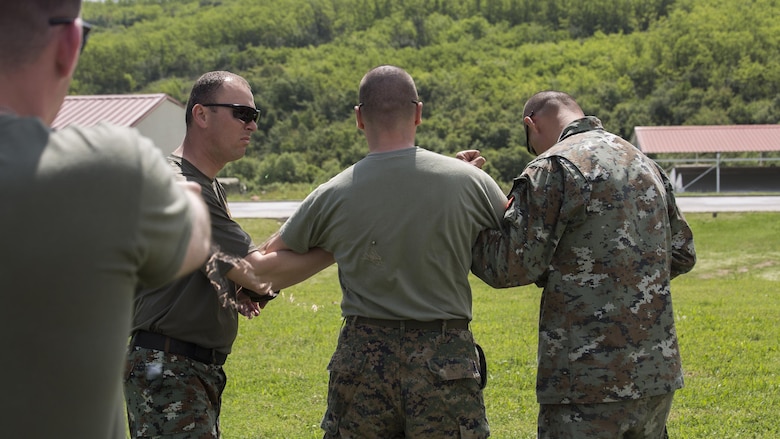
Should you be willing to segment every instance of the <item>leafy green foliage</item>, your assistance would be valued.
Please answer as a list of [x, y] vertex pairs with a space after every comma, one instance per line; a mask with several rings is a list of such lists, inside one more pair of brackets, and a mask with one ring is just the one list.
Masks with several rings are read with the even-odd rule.
[[418, 145], [446, 154], [475, 147], [493, 160], [487, 172], [506, 185], [528, 160], [520, 115], [526, 98], [542, 89], [559, 89], [575, 95], [587, 113], [599, 116], [607, 129], [629, 139], [637, 125], [728, 124], [777, 123], [780, 119], [780, 7], [776, 0], [588, 0], [547, 0], [539, 3], [526, 0], [280, 0], [272, 2], [250, 2], [235, 0], [121, 0], [84, 3], [83, 17], [97, 25], [74, 78], [72, 94], [165, 92], [185, 102], [192, 81], [205, 71], [223, 69], [243, 75], [253, 84], [257, 105], [265, 111], [248, 156], [255, 159], [241, 170], [254, 187], [280, 182], [315, 183], [360, 159], [366, 152], [364, 140], [355, 126], [352, 108], [357, 99], [357, 84], [364, 73], [378, 64], [397, 64], [414, 75], [424, 104], [424, 119], [418, 133]]

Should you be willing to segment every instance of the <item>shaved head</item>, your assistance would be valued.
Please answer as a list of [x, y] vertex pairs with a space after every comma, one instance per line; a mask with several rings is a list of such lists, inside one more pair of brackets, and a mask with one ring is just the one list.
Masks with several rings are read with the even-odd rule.
[[572, 96], [564, 92], [556, 91], [542, 91], [532, 96], [525, 104], [523, 112], [523, 116], [528, 116], [533, 112], [535, 115], [556, 114], [561, 110], [566, 110], [575, 113], [584, 113]]
[[368, 72], [360, 82], [359, 91], [359, 100], [364, 120], [369, 123], [381, 121], [385, 123], [414, 117], [416, 110], [415, 102], [419, 99], [413, 79], [407, 72], [396, 66], [384, 65], [375, 68]]
[[584, 116], [582, 109], [572, 96], [564, 92], [550, 90], [536, 93], [526, 103], [523, 110], [523, 121], [526, 134], [526, 144], [531, 154], [541, 154], [556, 143], [563, 129], [571, 122]]

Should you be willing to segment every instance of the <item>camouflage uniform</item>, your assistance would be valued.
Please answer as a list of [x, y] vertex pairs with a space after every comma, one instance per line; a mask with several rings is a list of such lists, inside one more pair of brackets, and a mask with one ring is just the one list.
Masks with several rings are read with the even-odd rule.
[[594, 404], [630, 400], [671, 393], [684, 385], [670, 292], [670, 279], [692, 269], [696, 260], [692, 232], [676, 205], [671, 185], [663, 170], [628, 142], [604, 130], [596, 117], [585, 117], [570, 124], [563, 131], [557, 144], [530, 163], [514, 183], [502, 230], [482, 232], [473, 250], [473, 273], [492, 286], [502, 288], [534, 283], [543, 288], [540, 309], [538, 352], [537, 398], [540, 404]]
[[468, 329], [415, 330], [358, 324], [350, 316], [340, 335], [338, 345], [329, 365], [330, 376], [327, 411], [322, 422], [325, 439], [342, 438], [450, 438], [455, 437], [477, 439], [488, 438], [489, 430], [480, 383], [480, 370], [473, 336]]
[[630, 438], [638, 439], [643, 438], [669, 439], [664, 425], [671, 407], [673, 394], [669, 394], [649, 397], [616, 403], [602, 404], [545, 404], [539, 414], [537, 439], [557, 439], [576, 438], [599, 439]]
[[199, 362], [184, 356], [169, 354], [162, 351], [135, 347], [131, 347], [128, 355], [125, 384], [125, 393], [128, 404], [128, 420], [132, 437], [137, 438], [161, 438], [216, 439], [220, 438], [219, 417], [221, 406], [221, 396], [226, 384], [226, 376], [221, 366]]

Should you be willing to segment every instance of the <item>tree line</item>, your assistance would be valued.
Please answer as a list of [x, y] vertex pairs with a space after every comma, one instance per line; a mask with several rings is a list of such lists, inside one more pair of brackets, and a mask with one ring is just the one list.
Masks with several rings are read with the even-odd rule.
[[780, 7], [775, 0], [541, 0], [284, 0], [253, 2], [234, 0], [109, 0], [84, 3], [83, 17], [96, 26], [74, 77], [71, 94], [92, 94], [164, 92], [185, 103], [193, 80], [208, 70], [228, 70], [244, 76], [252, 84], [257, 104], [263, 114], [246, 159], [229, 165], [223, 172], [243, 179], [252, 190], [271, 183], [319, 183], [360, 159], [366, 152], [364, 140], [355, 127], [352, 108], [357, 102], [357, 84], [364, 73], [378, 64], [399, 65], [414, 75], [424, 107], [417, 140], [421, 147], [448, 154], [468, 148], [479, 148], [490, 161], [485, 170], [502, 183], [510, 182], [531, 158], [525, 149], [525, 137], [520, 117], [525, 100], [537, 91], [556, 88], [574, 95], [587, 113], [600, 117], [608, 130], [630, 139], [635, 125], [775, 124], [780, 120]]

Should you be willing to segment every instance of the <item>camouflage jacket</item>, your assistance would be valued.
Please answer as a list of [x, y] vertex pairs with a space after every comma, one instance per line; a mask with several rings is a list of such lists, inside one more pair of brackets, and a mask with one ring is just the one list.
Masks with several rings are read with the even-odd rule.
[[483, 231], [474, 247], [472, 271], [492, 287], [503, 288], [535, 283], [542, 288], [538, 341], [537, 397], [540, 404], [576, 403], [581, 404], [609, 402], [665, 394], [683, 386], [680, 356], [670, 294], [670, 279], [692, 269], [696, 261], [692, 232], [677, 206], [668, 177], [656, 164], [628, 142], [604, 130], [596, 117], [584, 117], [567, 126], [556, 145], [531, 162], [514, 182], [502, 229]]

